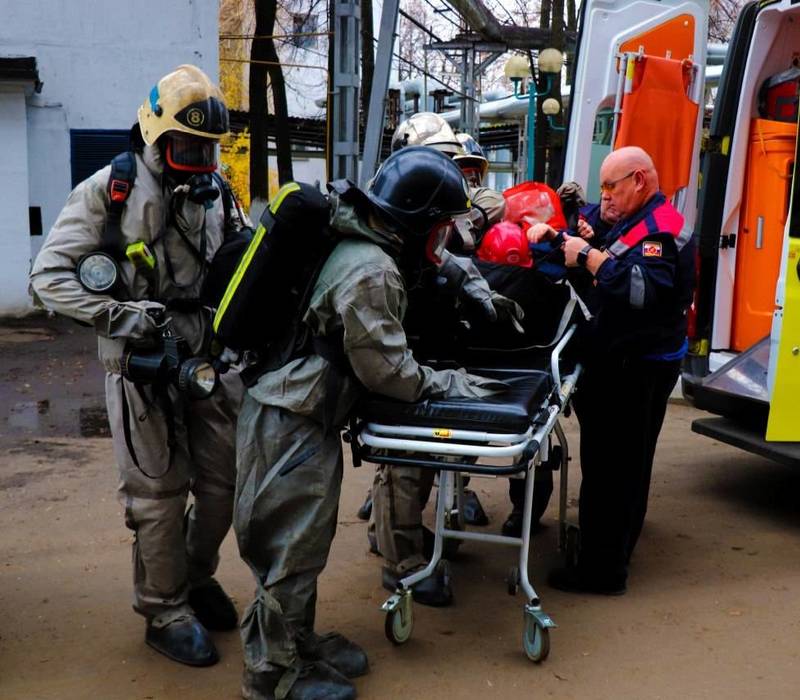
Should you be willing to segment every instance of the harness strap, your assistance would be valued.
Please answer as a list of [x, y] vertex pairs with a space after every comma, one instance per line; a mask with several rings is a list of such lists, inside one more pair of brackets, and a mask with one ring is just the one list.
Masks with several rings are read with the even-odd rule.
[[125, 389], [125, 381], [124, 377], [121, 382], [122, 414], [124, 439], [130, 456], [135, 466], [141, 470], [134, 446], [133, 446], [130, 422], [130, 409], [127, 400], [127, 395]]
[[135, 154], [131, 151], [127, 151], [114, 157], [111, 162], [111, 171], [107, 187], [109, 202], [105, 226], [102, 237], [102, 248], [117, 258], [124, 256], [123, 239], [120, 224], [126, 202], [129, 197], [136, 178], [136, 163]]
[[224, 225], [224, 238], [227, 238], [230, 233], [235, 233], [232, 224], [232, 213], [235, 211], [240, 224], [243, 227], [247, 225], [244, 219], [244, 216], [240, 208], [230, 185], [227, 180], [216, 171], [212, 173], [212, 177], [220, 190], [223, 205]]
[[172, 467], [175, 450], [175, 429], [174, 412], [166, 389], [162, 392], [155, 392], [152, 400], [147, 396], [143, 386], [134, 384], [136, 390], [149, 409], [137, 419], [141, 421], [146, 419], [150, 410], [156, 403], [164, 415], [167, 425], [168, 435], [167, 439], [169, 454], [167, 466], [160, 474], [149, 474], [140, 464], [132, 441], [131, 420], [131, 412], [128, 404], [125, 386], [127, 380], [122, 378], [121, 386], [123, 433], [127, 449], [134, 464], [143, 475], [150, 479], [159, 479], [166, 475]]

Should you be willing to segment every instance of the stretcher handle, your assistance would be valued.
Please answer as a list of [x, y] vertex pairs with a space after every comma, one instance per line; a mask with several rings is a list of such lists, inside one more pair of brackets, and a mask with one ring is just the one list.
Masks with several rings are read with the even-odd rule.
[[561, 352], [574, 334], [576, 330], [576, 325], [574, 324], [569, 327], [560, 340], [556, 345], [551, 354], [551, 376], [555, 387], [561, 387], [561, 378], [559, 365]]
[[[453, 462], [441, 462], [429, 459], [394, 455], [374, 454], [371, 447], [360, 447], [360, 456], [363, 461], [379, 464], [393, 464], [425, 467], [445, 471], [454, 471], [492, 476], [497, 475], [504, 476], [519, 473], [526, 470], [530, 459], [538, 452], [540, 445], [539, 440], [531, 440], [520, 459], [512, 465], [505, 466], [489, 465], [483, 465], [479, 463]], [[531, 457], [527, 457], [529, 448], [531, 452]]]

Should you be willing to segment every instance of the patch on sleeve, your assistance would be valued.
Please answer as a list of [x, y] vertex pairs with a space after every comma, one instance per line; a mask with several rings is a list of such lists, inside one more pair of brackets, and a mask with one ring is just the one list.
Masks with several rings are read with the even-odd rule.
[[661, 257], [662, 253], [662, 246], [661, 242], [653, 241], [644, 241], [642, 245], [643, 251], [643, 255], [647, 257]]

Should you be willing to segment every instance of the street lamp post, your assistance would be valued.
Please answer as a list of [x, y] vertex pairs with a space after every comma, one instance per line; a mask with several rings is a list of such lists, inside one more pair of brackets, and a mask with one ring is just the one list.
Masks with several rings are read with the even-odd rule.
[[543, 101], [541, 108], [542, 112], [546, 115], [550, 129], [554, 131], [565, 131], [565, 126], [561, 125], [561, 126], [554, 124], [553, 117], [559, 113], [561, 109], [560, 103], [557, 99], [550, 97]]
[[[534, 180], [536, 103], [538, 98], [549, 93], [552, 87], [554, 76], [560, 72], [563, 65], [563, 54], [556, 49], [548, 48], [539, 52], [538, 63], [539, 72], [545, 74], [547, 78], [546, 88], [539, 92], [534, 78], [531, 74], [528, 61], [522, 56], [516, 55], [510, 57], [504, 67], [504, 74], [514, 84], [514, 96], [520, 100], [528, 99], [528, 119], [527, 180]], [[530, 76], [527, 94], [520, 94], [521, 81]]]

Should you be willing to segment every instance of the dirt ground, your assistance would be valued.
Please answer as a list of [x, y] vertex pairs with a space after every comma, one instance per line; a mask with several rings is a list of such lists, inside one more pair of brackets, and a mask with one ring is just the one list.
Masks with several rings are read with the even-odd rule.
[[[677, 403], [670, 407], [657, 454], [648, 521], [634, 559], [628, 595], [617, 598], [566, 595], [549, 589], [542, 583], [548, 568], [557, 563], [555, 510], [546, 515], [547, 527], [536, 538], [530, 573], [546, 608], [560, 626], [551, 634], [551, 657], [539, 666], [527, 661], [521, 649], [522, 597], [510, 598], [503, 580], [514, 557], [511, 549], [468, 542], [453, 565], [456, 602], [451, 609], [416, 608], [414, 637], [404, 647], [394, 647], [383, 637], [383, 615], [378, 608], [387, 595], [379, 584], [380, 560], [367, 552], [365, 525], [354, 516], [371, 478], [371, 468], [346, 466], [338, 532], [328, 567], [320, 581], [318, 629], [337, 629], [361, 644], [371, 657], [371, 673], [356, 683], [361, 698], [796, 698], [800, 693], [800, 507], [800, 473], [692, 434], [689, 425], [699, 412]], [[0, 699], [162, 699], [225, 700], [238, 698], [242, 656], [236, 632], [216, 635], [222, 659], [214, 668], [194, 669], [175, 664], [149, 650], [143, 643], [144, 623], [130, 608], [130, 542], [115, 495], [115, 469], [102, 418], [102, 376], [95, 360], [91, 333], [73, 324], [39, 318], [0, 327]], [[254, 586], [230, 535], [225, 543], [219, 577], [242, 610]], [[508, 510], [505, 483], [482, 479], [474, 482], [496, 530]], [[576, 458], [571, 466], [572, 517], [579, 471]], [[573, 420], [566, 425], [574, 448], [578, 441]]]

